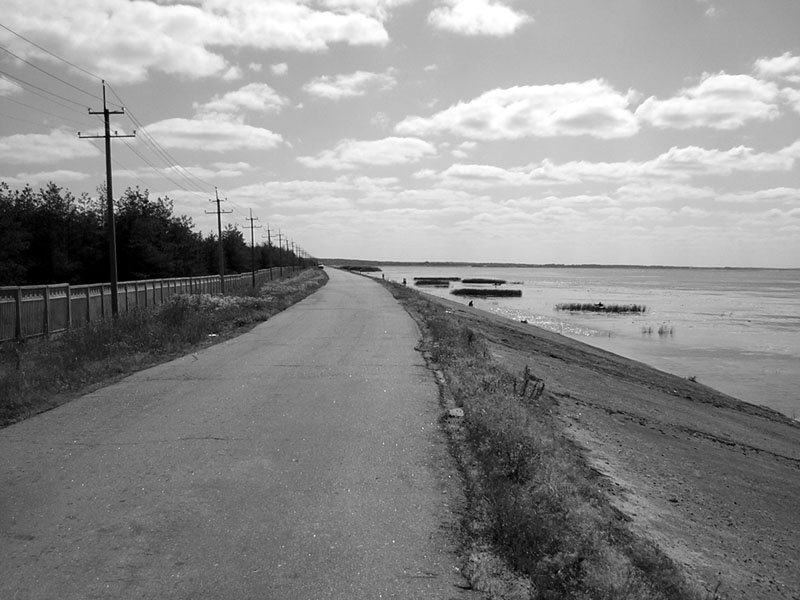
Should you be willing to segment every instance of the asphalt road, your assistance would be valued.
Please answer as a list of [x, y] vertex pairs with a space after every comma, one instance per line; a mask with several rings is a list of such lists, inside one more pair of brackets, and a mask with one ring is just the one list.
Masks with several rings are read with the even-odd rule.
[[316, 294], [244, 335], [189, 356], [141, 372], [49, 412], [0, 431], [0, 597], [4, 599], [286, 599], [473, 598], [456, 566], [454, 531], [461, 500], [453, 466], [437, 423], [439, 412], [437, 385], [415, 348], [420, 335], [415, 324], [383, 288], [367, 278], [332, 270], [329, 283]]

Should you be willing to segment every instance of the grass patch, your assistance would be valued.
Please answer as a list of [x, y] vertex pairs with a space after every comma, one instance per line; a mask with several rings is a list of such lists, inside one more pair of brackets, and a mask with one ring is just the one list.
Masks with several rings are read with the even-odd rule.
[[157, 308], [136, 310], [112, 320], [96, 322], [87, 327], [69, 331], [52, 339], [34, 339], [23, 342], [10, 342], [0, 346], [0, 427], [61, 404], [92, 386], [188, 352], [201, 346], [225, 339], [269, 318], [314, 292], [327, 281], [327, 275], [321, 269], [308, 269], [291, 278], [267, 282], [254, 296], [175, 295], [167, 303]]
[[618, 314], [624, 314], [633, 313], [642, 314], [646, 312], [648, 308], [644, 305], [630, 304], [605, 304], [600, 302], [598, 303], [560, 303], [555, 305], [556, 311], [583, 312], [592, 312]]
[[[474, 587], [498, 597], [532, 598], [538, 600], [574, 599], [623, 600], [698, 600], [703, 597], [688, 584], [681, 571], [655, 544], [630, 532], [625, 518], [606, 498], [601, 477], [588, 466], [581, 452], [562, 431], [557, 415], [559, 401], [529, 369], [520, 374], [510, 373], [491, 359], [483, 339], [437, 302], [407, 288], [389, 283], [385, 284], [415, 318], [424, 332], [424, 347], [434, 368], [442, 372], [444, 402], [463, 409], [465, 416], [454, 425], [453, 418], [442, 419], [466, 478], [469, 508], [464, 529], [469, 532], [467, 572]], [[514, 585], [500, 583], [487, 572], [498, 573], [498, 556], [511, 571], [519, 576]]]

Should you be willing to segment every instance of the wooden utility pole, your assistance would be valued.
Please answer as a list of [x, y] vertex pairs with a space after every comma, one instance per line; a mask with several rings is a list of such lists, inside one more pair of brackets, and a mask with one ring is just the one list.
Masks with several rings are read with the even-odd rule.
[[110, 129], [110, 115], [124, 114], [124, 109], [120, 111], [109, 111], [106, 102], [106, 85], [103, 79], [102, 83], [103, 101], [103, 111], [89, 111], [89, 115], [104, 115], [104, 135], [82, 135], [79, 131], [78, 136], [83, 139], [105, 139], [106, 177], [106, 191], [107, 233], [109, 249], [111, 296], [111, 307], [114, 318], [118, 315], [118, 280], [115, 223], [114, 216], [111, 158], [111, 148], [110, 139], [115, 138], [128, 138], [135, 137], [135, 132], [131, 134], [119, 134], [115, 131], [112, 136]]
[[232, 213], [232, 210], [222, 210], [220, 206], [221, 200], [217, 189], [215, 186], [215, 198], [208, 201], [216, 203], [216, 211], [203, 211], [207, 214], [212, 214], [216, 213], [218, 224], [218, 266], [220, 279], [221, 293], [225, 294], [224, 265], [224, 258], [223, 241], [221, 225], [221, 215]]
[[283, 275], [283, 264], [284, 260], [280, 255], [283, 250], [282, 244], [282, 240], [285, 239], [285, 235], [283, 237], [279, 228], [278, 236], [279, 262], [279, 275], [282, 279]]
[[265, 236], [262, 235], [262, 238], [266, 237], [268, 243], [267, 260], [267, 264], [269, 271], [269, 276], [271, 281], [273, 278], [272, 270], [272, 266], [271, 251], [272, 253], [271, 238], [269, 224], [267, 224], [267, 235]]
[[251, 234], [251, 260], [252, 282], [252, 286], [254, 290], [256, 286], [256, 280], [255, 257], [254, 234], [254, 229], [262, 228], [261, 224], [256, 226], [254, 222], [258, 220], [258, 217], [253, 217], [252, 213], [252, 209], [250, 209], [250, 217], [245, 217], [246, 220], [249, 221], [249, 225], [245, 227], [250, 228]]

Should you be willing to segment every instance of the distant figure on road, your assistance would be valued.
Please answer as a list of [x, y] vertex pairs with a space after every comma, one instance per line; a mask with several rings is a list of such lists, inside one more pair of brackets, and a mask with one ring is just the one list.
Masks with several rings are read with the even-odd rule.
[[469, 307], [473, 307], [473, 302], [471, 299], [468, 304]]
[[405, 286], [407, 282], [405, 277], [404, 279], [403, 277], [403, 285]]

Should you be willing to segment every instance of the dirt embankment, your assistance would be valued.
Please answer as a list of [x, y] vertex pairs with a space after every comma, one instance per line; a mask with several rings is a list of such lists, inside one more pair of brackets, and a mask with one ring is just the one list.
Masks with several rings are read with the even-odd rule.
[[776, 599], [800, 600], [800, 424], [777, 412], [739, 401], [702, 385], [525, 324], [515, 323], [454, 302], [442, 301], [485, 336], [495, 357], [514, 372], [529, 367], [556, 397], [565, 432], [585, 448], [590, 464], [607, 478], [608, 493], [619, 509], [630, 517], [632, 527], [657, 542], [699, 586], [733, 600]]

